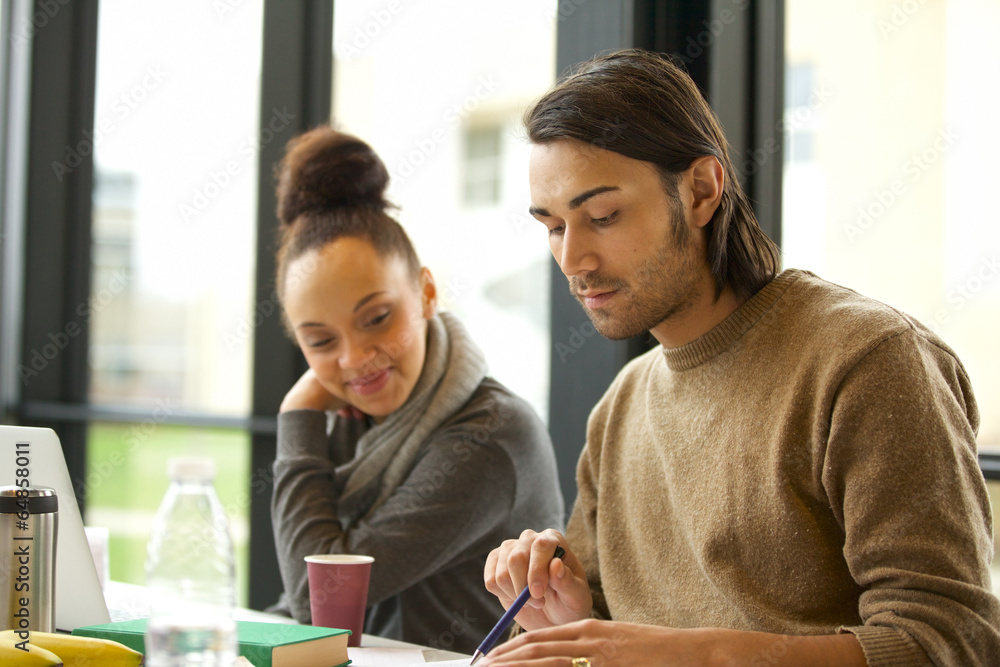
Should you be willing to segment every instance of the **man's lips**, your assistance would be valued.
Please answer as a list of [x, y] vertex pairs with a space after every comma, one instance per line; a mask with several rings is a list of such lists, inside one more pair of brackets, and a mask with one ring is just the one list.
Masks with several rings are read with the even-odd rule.
[[391, 374], [391, 369], [385, 369], [377, 372], [353, 379], [347, 382], [348, 387], [355, 392], [362, 395], [367, 395], [372, 394], [380, 390], [385, 386], [389, 379]]
[[592, 309], [600, 308], [616, 294], [618, 290], [606, 291], [589, 290], [585, 292], [578, 292], [580, 298], [584, 303], [587, 308]]

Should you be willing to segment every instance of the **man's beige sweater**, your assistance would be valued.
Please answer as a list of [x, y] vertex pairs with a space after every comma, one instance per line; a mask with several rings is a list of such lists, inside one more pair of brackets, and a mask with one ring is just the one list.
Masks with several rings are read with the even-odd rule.
[[[943, 341], [906, 315], [802, 271], [788, 269], [707, 334], [682, 348], [653, 350], [627, 365], [589, 417], [587, 445], [578, 465], [579, 495], [568, 527], [567, 540], [585, 566], [595, 592], [595, 612], [611, 619], [676, 627], [717, 627], [796, 635], [855, 632], [871, 665], [975, 665], [1000, 664], [1000, 603], [990, 592], [992, 521], [986, 489], [976, 456], [977, 407], [966, 371]], [[770, 664], [765, 654], [752, 664]]]

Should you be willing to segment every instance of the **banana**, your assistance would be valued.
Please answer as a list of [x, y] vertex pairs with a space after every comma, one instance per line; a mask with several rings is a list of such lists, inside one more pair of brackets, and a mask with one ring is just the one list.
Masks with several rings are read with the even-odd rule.
[[20, 639], [11, 631], [5, 631], [0, 638], [0, 666], [5, 667], [59, 667], [65, 663], [55, 654], [32, 643], [22, 645], [26, 647], [27, 651], [20, 649], [15, 645], [21, 643]]
[[[136, 667], [144, 664], [142, 654], [122, 644], [110, 640], [63, 634], [32, 631], [30, 635], [31, 644], [58, 656], [56, 664], [61, 664], [65, 667]], [[9, 636], [15, 636], [12, 631], [0, 632], [0, 641], [6, 641]], [[0, 665], [7, 664], [0, 661]]]

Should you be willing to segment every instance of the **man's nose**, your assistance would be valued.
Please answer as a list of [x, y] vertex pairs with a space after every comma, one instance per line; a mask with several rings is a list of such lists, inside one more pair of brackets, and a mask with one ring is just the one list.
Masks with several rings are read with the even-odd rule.
[[584, 227], [572, 227], [567, 224], [561, 238], [559, 252], [556, 258], [563, 273], [568, 277], [593, 271], [598, 268], [598, 259], [596, 253], [596, 239], [594, 234]]

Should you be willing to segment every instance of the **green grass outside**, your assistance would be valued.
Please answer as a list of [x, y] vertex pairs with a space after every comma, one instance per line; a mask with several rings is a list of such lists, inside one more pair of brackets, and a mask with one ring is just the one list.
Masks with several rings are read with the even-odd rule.
[[215, 489], [229, 517], [236, 557], [237, 601], [240, 606], [246, 606], [248, 587], [248, 552], [247, 531], [249, 512], [250, 475], [250, 436], [242, 430], [196, 428], [147, 423], [130, 424], [114, 423], [93, 423], [88, 432], [86, 525], [103, 525], [109, 529], [109, 558], [111, 579], [141, 585], [145, 583], [144, 567], [147, 541], [153, 515], [158, 507], [168, 486], [167, 461], [170, 456], [185, 455], [209, 456], [216, 464]]
[[[238, 605], [245, 606], [248, 598], [248, 545], [244, 528], [248, 526], [250, 481], [250, 437], [245, 431], [222, 429], [198, 429], [178, 426], [106, 423], [91, 424], [88, 438], [87, 525], [102, 525], [91, 521], [89, 517], [113, 517], [132, 514], [131, 520], [105, 526], [109, 529], [110, 576], [113, 580], [141, 584], [145, 582], [144, 565], [149, 523], [167, 488], [166, 466], [168, 457], [178, 455], [207, 455], [215, 460], [217, 469], [216, 490], [229, 516], [236, 549]], [[988, 485], [992, 500], [994, 517], [1000, 517], [1000, 483], [991, 481]], [[993, 565], [995, 593], [1000, 594], [1000, 531], [997, 531], [997, 555]]]

